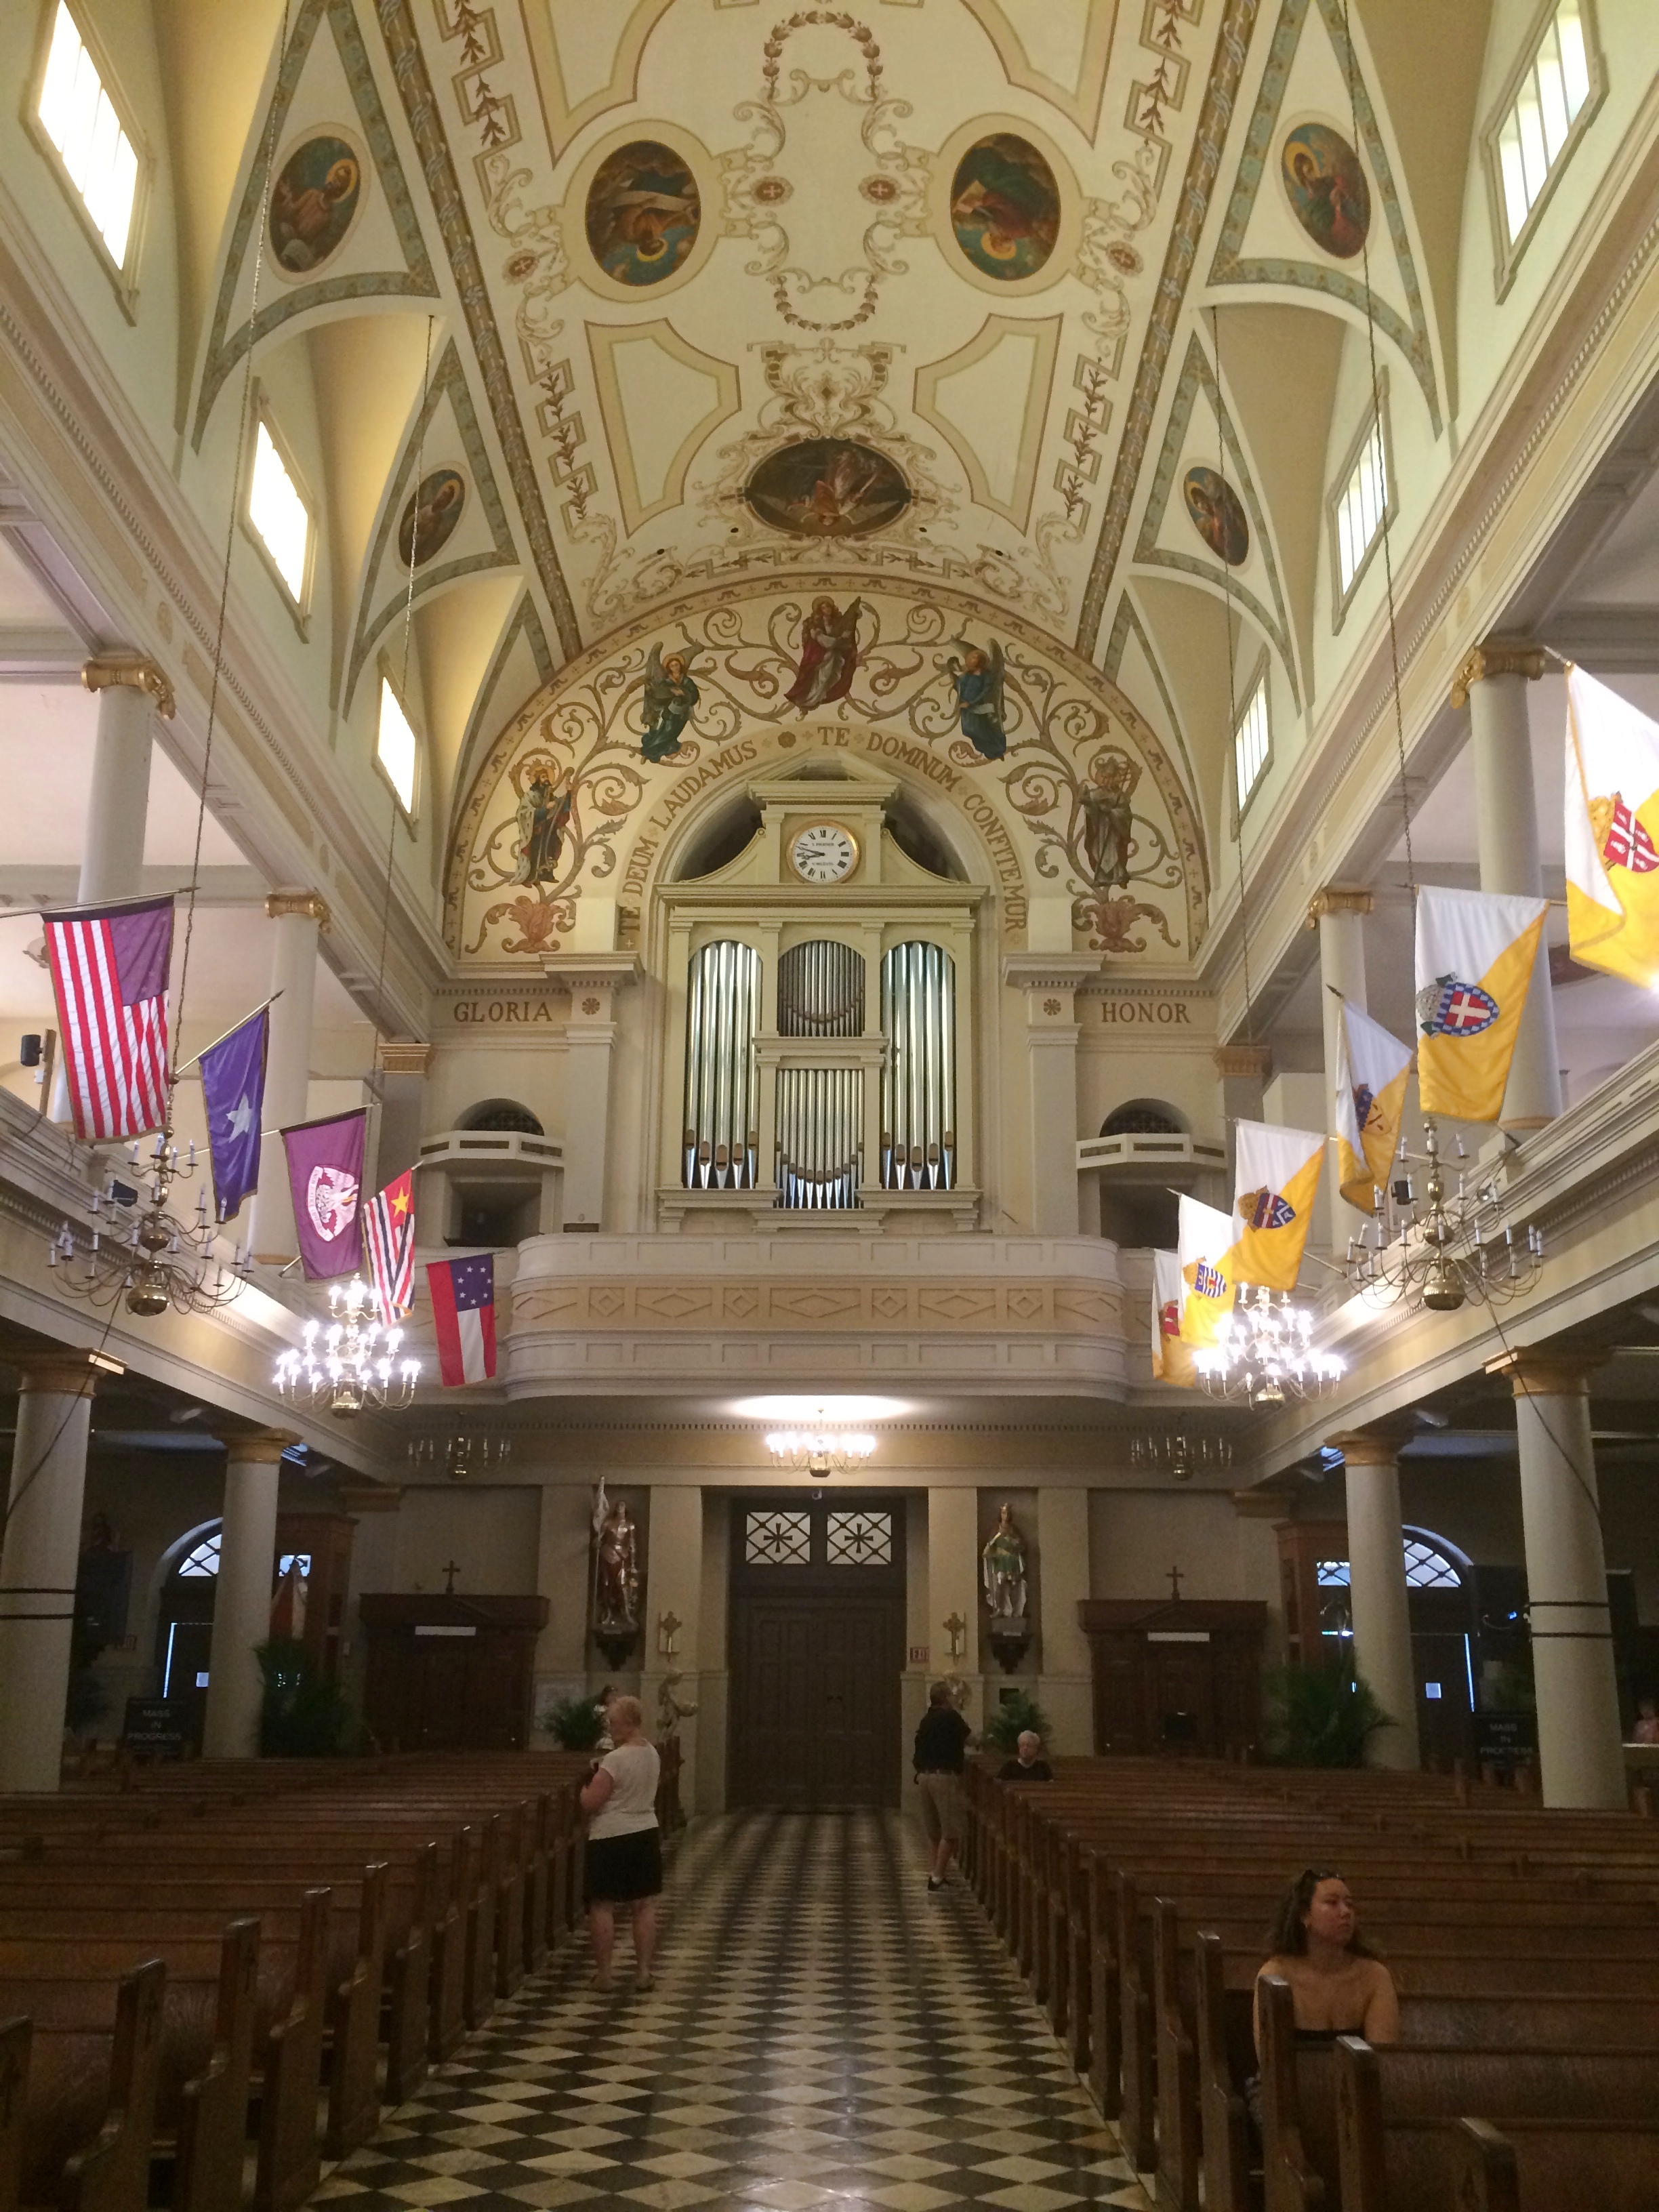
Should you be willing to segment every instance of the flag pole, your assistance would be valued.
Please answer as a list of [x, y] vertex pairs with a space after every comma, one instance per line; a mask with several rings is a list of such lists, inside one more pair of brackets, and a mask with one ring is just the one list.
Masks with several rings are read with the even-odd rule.
[[270, 1007], [284, 992], [279, 988], [270, 996], [191, 1058], [177, 1064], [173, 1071], [174, 1081], [187, 1069], [196, 1065], [202, 1058], [224, 1042], [239, 1030]]

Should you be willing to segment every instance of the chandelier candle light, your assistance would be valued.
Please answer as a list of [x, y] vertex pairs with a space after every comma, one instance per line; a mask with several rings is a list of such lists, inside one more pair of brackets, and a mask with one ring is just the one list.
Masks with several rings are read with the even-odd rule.
[[734, 1409], [740, 1415], [779, 1425], [763, 1434], [767, 1449], [779, 1470], [822, 1479], [854, 1470], [876, 1453], [878, 1437], [855, 1423], [890, 1418], [907, 1410], [903, 1403], [884, 1398], [853, 1396], [820, 1399], [791, 1396], [769, 1396], [738, 1401]]
[[[1456, 1311], [1466, 1304], [1502, 1304], [1532, 1290], [1539, 1279], [1545, 1257], [1542, 1231], [1528, 1222], [1517, 1240], [1512, 1226], [1501, 1219], [1496, 1182], [1489, 1178], [1468, 1195], [1460, 1174], [1456, 1195], [1448, 1196], [1436, 1122], [1425, 1121], [1425, 1152], [1419, 1156], [1399, 1151], [1399, 1171], [1378, 1197], [1374, 1219], [1348, 1247], [1348, 1274], [1369, 1304], [1377, 1307], [1401, 1305], [1437, 1312]], [[1425, 1162], [1424, 1204], [1419, 1209], [1408, 1169], [1413, 1158]]]
[[91, 1229], [86, 1243], [66, 1221], [48, 1249], [48, 1264], [70, 1291], [95, 1305], [111, 1305], [124, 1296], [126, 1310], [135, 1316], [152, 1318], [173, 1307], [181, 1312], [207, 1314], [230, 1301], [240, 1291], [249, 1260], [239, 1247], [228, 1262], [214, 1252], [220, 1229], [210, 1216], [205, 1188], [198, 1188], [196, 1208], [182, 1218], [169, 1210], [173, 1184], [198, 1174], [197, 1148], [191, 1140], [183, 1154], [164, 1127], [146, 1153], [135, 1142], [126, 1158], [132, 1186], [112, 1178], [89, 1199]]
[[1275, 1294], [1261, 1285], [1242, 1287], [1235, 1310], [1216, 1322], [1214, 1346], [1194, 1351], [1194, 1364], [1202, 1386], [1212, 1396], [1224, 1399], [1243, 1397], [1252, 1407], [1277, 1407], [1290, 1400], [1318, 1400], [1330, 1393], [1345, 1371], [1342, 1361], [1312, 1346], [1314, 1316], [1308, 1309], [1293, 1304], [1287, 1291]]
[[378, 1319], [374, 1291], [359, 1275], [330, 1286], [331, 1321], [325, 1325], [314, 1318], [307, 1322], [301, 1347], [283, 1353], [275, 1369], [274, 1385], [287, 1402], [344, 1418], [355, 1416], [367, 1407], [400, 1411], [411, 1402], [421, 1368], [416, 1358], [398, 1358], [404, 1333], [400, 1328], [385, 1328]]

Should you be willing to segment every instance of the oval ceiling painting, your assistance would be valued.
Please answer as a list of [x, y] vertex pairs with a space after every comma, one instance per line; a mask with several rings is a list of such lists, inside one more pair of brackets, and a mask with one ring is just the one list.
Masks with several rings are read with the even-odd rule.
[[405, 503], [398, 527], [398, 559], [404, 568], [424, 566], [450, 538], [460, 518], [465, 498], [465, 481], [458, 471], [447, 466], [428, 474]]
[[893, 523], [911, 501], [911, 490], [894, 463], [878, 450], [857, 441], [832, 438], [793, 442], [765, 458], [752, 472], [743, 495], [758, 520], [773, 529], [805, 537], [846, 538], [863, 536]]
[[1206, 466], [1189, 468], [1183, 480], [1183, 494], [1187, 512], [1197, 532], [1212, 551], [1230, 567], [1238, 567], [1249, 557], [1249, 532], [1244, 512], [1236, 492], [1218, 472]]
[[585, 223], [591, 252], [605, 274], [618, 283], [638, 287], [655, 285], [676, 272], [690, 255], [701, 227], [701, 200], [696, 180], [683, 157], [661, 143], [639, 140], [617, 149], [603, 161], [587, 191]]
[[348, 232], [359, 202], [362, 181], [362, 162], [355, 149], [338, 137], [325, 134], [307, 140], [289, 156], [272, 186], [269, 214], [270, 240], [276, 261], [291, 275], [307, 274], [317, 269], [334, 253]]
[[1300, 125], [1287, 135], [1281, 153], [1282, 176], [1290, 204], [1298, 222], [1315, 244], [1338, 258], [1351, 258], [1360, 252], [1369, 232], [1370, 209], [1369, 189], [1362, 164], [1352, 144], [1335, 130], [1316, 122]]
[[951, 222], [958, 246], [971, 264], [983, 274], [1006, 282], [1038, 274], [1051, 257], [1058, 235], [1060, 210], [1059, 191], [1053, 171], [1042, 155], [1026, 140], [1010, 133], [994, 133], [975, 142], [961, 158], [951, 185]]

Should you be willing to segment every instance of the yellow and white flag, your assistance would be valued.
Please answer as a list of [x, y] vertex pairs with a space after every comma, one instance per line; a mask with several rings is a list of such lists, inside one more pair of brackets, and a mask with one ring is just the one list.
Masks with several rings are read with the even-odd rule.
[[1182, 1287], [1179, 1254], [1173, 1251], [1154, 1250], [1152, 1310], [1152, 1360], [1153, 1378], [1183, 1387], [1195, 1387], [1196, 1376], [1191, 1348], [1180, 1339], [1180, 1322]]
[[1296, 1285], [1328, 1141], [1322, 1133], [1241, 1120], [1236, 1126], [1235, 1237], [1232, 1268], [1239, 1283], [1287, 1291]]
[[1659, 726], [1609, 689], [1573, 666], [1568, 672], [1565, 776], [1565, 854], [1570, 947], [1574, 958], [1651, 989], [1659, 985]]
[[1480, 1122], [1497, 1122], [1547, 908], [1544, 899], [1424, 886], [1417, 896], [1415, 972], [1419, 1101], [1422, 1113]]
[[1234, 1241], [1234, 1226], [1231, 1216], [1184, 1194], [1179, 1200], [1178, 1256], [1181, 1291], [1179, 1329], [1181, 1341], [1188, 1347], [1213, 1347], [1219, 1341], [1216, 1325], [1232, 1312], [1236, 1297], [1231, 1249]]
[[1340, 1192], [1350, 1204], [1368, 1213], [1375, 1207], [1375, 1190], [1386, 1188], [1397, 1143], [1413, 1053], [1346, 998], [1340, 1000], [1334, 1115]]

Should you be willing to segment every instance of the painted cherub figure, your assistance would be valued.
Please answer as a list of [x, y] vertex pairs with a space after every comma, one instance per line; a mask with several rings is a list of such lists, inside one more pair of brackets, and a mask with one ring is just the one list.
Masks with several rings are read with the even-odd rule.
[[659, 645], [653, 645], [649, 653], [644, 683], [646, 723], [640, 746], [645, 760], [658, 763], [680, 750], [681, 738], [701, 696], [691, 672], [690, 656], [676, 650], [664, 657]]

